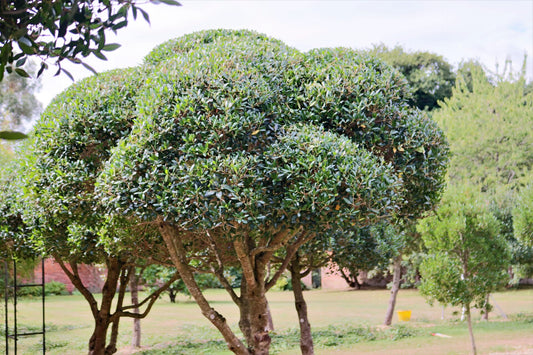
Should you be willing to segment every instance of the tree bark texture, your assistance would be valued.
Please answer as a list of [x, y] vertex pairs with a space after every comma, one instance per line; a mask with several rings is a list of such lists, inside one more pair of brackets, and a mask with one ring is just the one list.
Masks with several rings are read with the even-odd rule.
[[384, 325], [389, 326], [391, 325], [394, 312], [398, 292], [400, 288], [401, 274], [401, 264], [402, 256], [400, 253], [394, 260], [393, 269], [394, 267], [393, 274], [393, 281], [388, 307], [385, 318]]
[[110, 258], [107, 264], [107, 274], [106, 281], [102, 289], [102, 298], [100, 308], [95, 316], [95, 328], [89, 342], [89, 355], [110, 355], [117, 351], [112, 338], [109, 344], [106, 344], [108, 327], [111, 323], [112, 311], [111, 313], [112, 302], [116, 292], [119, 278], [124, 264], [117, 258]]
[[248, 347], [249, 354], [260, 355], [268, 355], [271, 342], [269, 320], [268, 302], [266, 298], [264, 286], [262, 287], [263, 283], [257, 282], [251, 288], [247, 283], [245, 278], [243, 278], [241, 288], [241, 293], [245, 295], [239, 304], [240, 316], [239, 326], [245, 337]]
[[[135, 306], [132, 311], [132, 312], [139, 315], [139, 309], [138, 305], [139, 303], [138, 292], [139, 280], [139, 276], [134, 272], [131, 277], [130, 280], [131, 304]], [[139, 348], [141, 345], [141, 324], [139, 318], [133, 318], [133, 330], [132, 341], [131, 345], [135, 348]]]
[[295, 257], [291, 263], [289, 268], [291, 273], [291, 281], [295, 302], [295, 306], [298, 316], [300, 328], [300, 348], [303, 355], [314, 355], [314, 349], [310, 323], [308, 319], [307, 305], [303, 295], [303, 291], [301, 285], [301, 280], [300, 275], [301, 271], [301, 267], [299, 263], [298, 253], [296, 253]]

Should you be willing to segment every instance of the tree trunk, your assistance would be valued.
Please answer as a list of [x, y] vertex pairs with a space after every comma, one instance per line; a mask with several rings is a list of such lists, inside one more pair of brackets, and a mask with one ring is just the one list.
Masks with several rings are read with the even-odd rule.
[[102, 298], [100, 308], [94, 316], [95, 320], [95, 327], [89, 342], [89, 355], [106, 355], [114, 353], [116, 350], [115, 345], [112, 340], [106, 347], [107, 333], [112, 318], [111, 310], [112, 302], [116, 292], [119, 278], [124, 264], [117, 258], [110, 258], [107, 263], [107, 275], [105, 283], [102, 290]]
[[105, 355], [106, 343], [106, 337], [109, 324], [105, 319], [97, 321], [94, 329], [89, 341], [89, 348], [88, 355]]
[[239, 338], [233, 332], [227, 323], [225, 318], [214, 309], [210, 305], [202, 293], [194, 278], [193, 272], [191, 270], [188, 263], [186, 250], [182, 243], [181, 238], [182, 232], [176, 227], [171, 224], [164, 222], [159, 222], [159, 229], [167, 247], [170, 256], [182, 279], [190, 293], [200, 308], [203, 315], [220, 331], [228, 345], [229, 349], [236, 354], [243, 355], [249, 355], [249, 352]]
[[257, 282], [254, 287], [250, 287], [247, 283], [244, 277], [241, 284], [241, 295], [244, 295], [239, 306], [240, 312], [240, 317], [239, 326], [246, 340], [250, 354], [259, 355], [268, 355], [271, 342], [269, 331], [269, 318], [268, 301], [267, 301], [264, 287], [262, 283]]
[[[139, 279], [138, 275], [134, 272], [130, 280], [131, 301], [133, 305], [137, 306], [133, 309], [133, 313], [139, 314], [138, 302], [139, 304], [138, 291], [138, 285]], [[141, 345], [141, 326], [140, 319], [134, 317], [133, 322], [133, 328], [132, 343], [131, 345], [135, 348], [139, 348]]]
[[169, 298], [171, 303], [176, 303], [176, 298], [177, 294], [174, 290], [170, 290], [168, 291], [169, 293]]
[[391, 294], [390, 296], [389, 303], [385, 318], [384, 325], [389, 326], [391, 325], [395, 307], [397, 295], [400, 288], [401, 274], [401, 264], [402, 256], [400, 253], [394, 260], [393, 282], [391, 290]]
[[477, 354], [476, 348], [473, 331], [472, 326], [471, 315], [470, 304], [466, 304], [464, 308], [465, 308], [466, 317], [468, 325], [469, 332], [471, 341], [472, 349], [472, 354], [475, 355]]
[[295, 300], [295, 306], [298, 316], [300, 328], [300, 346], [302, 355], [313, 355], [314, 353], [313, 341], [310, 324], [308, 319], [307, 306], [306, 302], [303, 296], [303, 291], [301, 285], [301, 277], [300, 279], [301, 267], [299, 263], [298, 253], [291, 263], [289, 268], [291, 273], [291, 280], [293, 292]]

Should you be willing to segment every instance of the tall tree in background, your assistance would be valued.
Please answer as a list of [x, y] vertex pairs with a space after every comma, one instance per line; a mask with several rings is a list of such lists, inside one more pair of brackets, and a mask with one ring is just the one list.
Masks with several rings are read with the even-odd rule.
[[[80, 63], [92, 71], [95, 71], [80, 59], [92, 55], [103, 60], [107, 60], [103, 52], [114, 50], [121, 45], [107, 42], [106, 33], [110, 31], [114, 32], [128, 25], [129, 14], [136, 18], [139, 12], [149, 22], [148, 14], [138, 6], [139, 0], [64, 0], [50, 1], [32, 0], [28, 1], [16, 0], [0, 1], [0, 80], [1, 82], [6, 72], [28, 77], [28, 73], [23, 67], [29, 58], [40, 59], [40, 67], [37, 73], [39, 77], [48, 66], [47, 60], [53, 58], [58, 69], [58, 73], [63, 72], [72, 78], [69, 72], [62, 68], [62, 61], [67, 60], [74, 63]], [[147, 0], [151, 3], [163, 3], [173, 5], [180, 5], [176, 0]]]
[[504, 69], [502, 74], [490, 74], [477, 62], [467, 62], [459, 69], [456, 85], [453, 90], [453, 95], [442, 103], [442, 108], [434, 112], [433, 117], [446, 132], [452, 153], [448, 174], [450, 184], [457, 186], [471, 184], [489, 200], [495, 215], [503, 225], [501, 230], [512, 247], [513, 263], [520, 263], [520, 267], [513, 267], [513, 272], [531, 270], [531, 261], [527, 261], [528, 255], [533, 255], [533, 248], [523, 243], [513, 236], [514, 223], [512, 212], [523, 189], [533, 181], [533, 127], [530, 122], [533, 115], [533, 92], [526, 93], [525, 70], [525, 61], [522, 72], [514, 73]]
[[422, 110], [433, 110], [439, 107], [438, 102], [443, 100], [451, 96], [453, 87], [455, 82], [455, 76], [452, 66], [441, 56], [434, 53], [423, 51], [409, 52], [398, 46], [391, 49], [382, 44], [376, 46], [367, 52], [378, 57], [401, 72], [407, 80], [412, 90], [411, 104]]
[[441, 109], [434, 112], [433, 117], [444, 130], [448, 138], [452, 155], [448, 172], [450, 183], [459, 185], [469, 182], [477, 186], [481, 192], [488, 192], [497, 199], [511, 191], [516, 191], [530, 182], [533, 175], [533, 127], [530, 122], [533, 115], [533, 93], [524, 94], [525, 80], [523, 74], [517, 78], [511, 75], [504, 77], [488, 77], [482, 67], [474, 63], [470, 63], [461, 72], [469, 75], [461, 74], [458, 78], [457, 83], [453, 90], [453, 96], [445, 100]]

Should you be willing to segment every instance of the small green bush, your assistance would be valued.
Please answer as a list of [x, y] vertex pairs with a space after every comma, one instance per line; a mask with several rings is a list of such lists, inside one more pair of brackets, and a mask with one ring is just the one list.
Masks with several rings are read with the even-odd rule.
[[68, 293], [65, 284], [62, 283], [57, 281], [52, 281], [50, 282], [45, 284], [45, 295], [63, 295]]
[[[67, 294], [66, 286], [62, 283], [57, 281], [52, 281], [45, 284], [45, 296], [52, 295], [60, 295]], [[42, 286], [33, 286], [31, 287], [24, 287], [18, 288], [17, 293], [17, 297], [38, 297], [42, 295]]]

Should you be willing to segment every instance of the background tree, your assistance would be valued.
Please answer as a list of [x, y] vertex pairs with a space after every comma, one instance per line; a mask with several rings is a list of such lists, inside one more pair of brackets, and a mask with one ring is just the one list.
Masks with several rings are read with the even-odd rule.
[[423, 51], [409, 52], [398, 46], [391, 49], [382, 44], [375, 46], [367, 52], [378, 57], [401, 72], [407, 80], [412, 90], [412, 96], [410, 103], [422, 110], [426, 110], [431, 111], [439, 107], [439, 102], [452, 95], [452, 91], [455, 81], [455, 75], [452, 66], [441, 56], [434, 53]]
[[533, 180], [533, 130], [530, 123], [533, 116], [533, 93], [526, 93], [525, 72], [515, 73], [505, 70], [500, 74], [491, 74], [484, 70], [482, 66], [475, 62], [467, 62], [460, 67], [452, 97], [444, 100], [441, 109], [434, 111], [433, 116], [447, 134], [452, 154], [448, 174], [450, 183], [458, 186], [472, 183], [478, 191], [485, 195], [485, 199], [489, 200], [495, 215], [503, 224], [502, 231], [512, 248], [513, 273], [516, 278], [526, 276], [531, 268], [531, 259], [527, 260], [533, 253], [533, 248], [522, 243], [513, 236], [514, 224], [512, 213], [523, 188]]
[[[442, 108], [434, 113], [433, 117], [446, 132], [453, 154], [450, 161], [449, 174], [450, 182], [456, 184], [473, 183], [483, 192], [488, 192], [495, 197], [507, 195], [511, 191], [517, 191], [530, 181], [533, 162], [533, 137], [530, 122], [533, 112], [533, 93], [524, 95], [525, 80], [523, 75], [516, 78], [511, 74], [505, 77], [496, 77], [490, 80], [480, 65], [468, 64], [468, 71], [472, 78], [466, 80], [463, 75], [459, 76], [451, 98], [444, 100]], [[471, 82], [471, 89], [467, 84], [467, 80]]]
[[[22, 124], [27, 123], [38, 115], [42, 108], [41, 104], [37, 99], [35, 95], [40, 89], [40, 80], [25, 78], [13, 73], [6, 76], [3, 81], [0, 81], [0, 139], [18, 139], [26, 137], [20, 132]], [[5, 156], [9, 154], [10, 148], [0, 140], [0, 154]], [[26, 70], [30, 72], [35, 72], [31, 61], [26, 66]]]
[[[56, 59], [54, 63], [58, 68], [58, 73], [63, 72], [72, 78], [69, 72], [61, 66], [63, 59], [75, 63], [80, 63], [93, 72], [95, 71], [80, 59], [92, 55], [103, 60], [107, 60], [103, 52], [116, 49], [120, 45], [113, 43], [107, 43], [106, 32], [111, 31], [115, 32], [128, 25], [130, 10], [135, 20], [139, 11], [148, 23], [148, 14], [137, 5], [142, 1], [132, 0], [120, 0], [116, 1], [100, 0], [95, 1], [91, 0], [30, 1], [11, 0], [0, 2], [0, 43], [2, 48], [0, 52], [0, 82], [6, 73], [14, 72], [25, 77], [30, 76], [23, 66], [29, 58], [37, 58], [41, 61], [37, 76], [41, 75], [48, 66], [47, 59], [51, 58]], [[163, 3], [173, 5], [180, 5], [176, 0], [147, 0], [151, 3]]]
[[528, 185], [528, 187], [522, 190], [520, 197], [513, 212], [514, 222], [514, 230], [516, 238], [522, 241], [526, 245], [533, 246], [533, 185]]
[[444, 305], [463, 306], [465, 310], [472, 346], [472, 352], [476, 355], [476, 347], [472, 330], [471, 309], [472, 305], [483, 310], [487, 308], [486, 301], [489, 294], [506, 284], [507, 280], [505, 268], [509, 261], [509, 257], [506, 242], [499, 232], [500, 226], [499, 221], [491, 214], [487, 204], [477, 199], [476, 193], [465, 189], [449, 189], [443, 199], [442, 203], [434, 215], [423, 220], [419, 223], [418, 227], [428, 251], [428, 258], [422, 262], [420, 269], [422, 280], [419, 288], [421, 293], [429, 299], [430, 303], [436, 301]]

